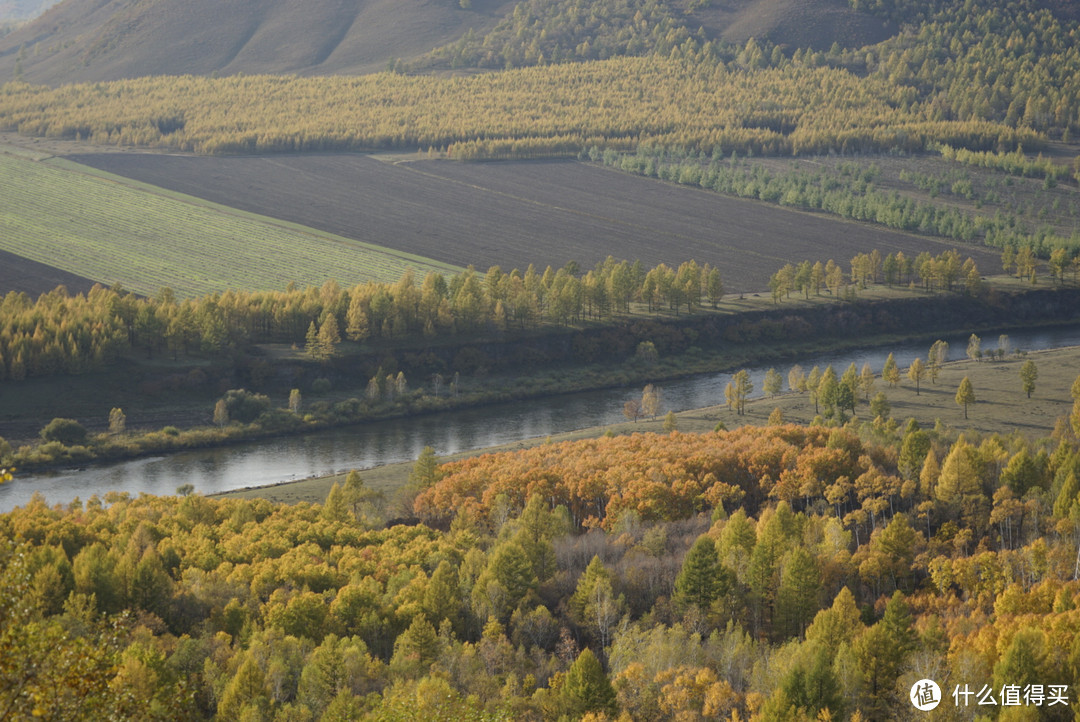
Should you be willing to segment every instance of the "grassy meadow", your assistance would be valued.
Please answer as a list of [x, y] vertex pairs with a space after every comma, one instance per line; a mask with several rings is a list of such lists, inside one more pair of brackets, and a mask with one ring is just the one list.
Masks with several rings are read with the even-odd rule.
[[369, 280], [395, 282], [409, 267], [420, 273], [458, 270], [450, 265], [222, 206], [80, 166], [59, 158], [36, 162], [24, 156], [0, 154], [0, 184], [6, 189], [0, 202], [0, 249], [111, 285], [115, 282], [140, 293], [151, 294], [168, 285], [182, 298], [232, 289], [280, 289], [294, 281], [300, 285], [320, 285], [329, 277], [349, 285]]

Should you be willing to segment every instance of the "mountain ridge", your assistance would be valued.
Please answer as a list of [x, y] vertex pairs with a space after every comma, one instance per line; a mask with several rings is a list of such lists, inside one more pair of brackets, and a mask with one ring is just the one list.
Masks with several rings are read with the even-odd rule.
[[[423, 62], [441, 48], [471, 36], [483, 37], [495, 29], [509, 25], [525, 3], [501, 0], [313, 0], [300, 6], [287, 0], [240, 0], [229, 5], [201, 0], [66, 0], [0, 40], [0, 77], [50, 85], [111, 80], [149, 75], [276, 74], [322, 75], [367, 73], [393, 66], [400, 60], [417, 60], [421, 71], [440, 71], [440, 63]], [[897, 32], [898, 26], [882, 18], [852, 10], [844, 0], [671, 0], [619, 0], [622, 16], [614, 18], [617, 32], [644, 32], [630, 27], [637, 6], [650, 13], [658, 7], [682, 33], [740, 45], [752, 36], [780, 46], [825, 49], [835, 42], [847, 48], [878, 42]], [[568, 0], [551, 0], [539, 4], [541, 16], [534, 23], [557, 23], [568, 4], [578, 13], [595, 15], [610, 10], [602, 1], [579, 7]]]

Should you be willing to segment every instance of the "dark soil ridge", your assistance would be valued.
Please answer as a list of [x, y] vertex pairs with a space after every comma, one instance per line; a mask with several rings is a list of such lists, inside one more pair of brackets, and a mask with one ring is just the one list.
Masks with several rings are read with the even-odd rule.
[[65, 286], [70, 294], [87, 293], [97, 283], [90, 279], [43, 264], [0, 249], [0, 297], [10, 292], [23, 292], [33, 297], [52, 291], [58, 286]]

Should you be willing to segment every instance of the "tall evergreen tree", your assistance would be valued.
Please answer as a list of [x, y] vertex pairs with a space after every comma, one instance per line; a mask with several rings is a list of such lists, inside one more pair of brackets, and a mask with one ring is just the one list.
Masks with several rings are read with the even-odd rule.
[[562, 695], [572, 718], [579, 718], [589, 712], [601, 712], [612, 714], [616, 711], [616, 697], [615, 692], [599, 661], [590, 649], [586, 648], [580, 654], [567, 672], [562, 687]]

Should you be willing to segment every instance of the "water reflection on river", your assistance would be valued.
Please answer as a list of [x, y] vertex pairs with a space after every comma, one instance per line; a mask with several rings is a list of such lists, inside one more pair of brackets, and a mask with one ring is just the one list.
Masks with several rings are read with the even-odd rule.
[[[25, 503], [38, 490], [53, 504], [114, 490], [132, 493], [171, 494], [182, 484], [192, 484], [199, 493], [211, 493], [302, 478], [355, 468], [359, 469], [415, 459], [427, 444], [441, 455], [621, 421], [623, 402], [641, 395], [637, 387], [575, 394], [413, 418], [391, 420], [289, 438], [274, 439], [221, 448], [178, 453], [80, 469], [18, 476], [13, 482], [0, 486], [0, 512]], [[663, 383], [665, 409], [682, 410], [722, 403], [730, 374], [722, 373]], [[839, 373], [853, 361], [859, 369], [867, 361], [878, 374], [890, 350], [903, 369], [916, 357], [925, 357], [928, 343], [896, 348], [870, 349], [813, 357], [799, 361], [805, 367], [833, 365]], [[1009, 332], [1012, 347], [1033, 350], [1080, 344], [1080, 326], [1046, 330]], [[953, 359], [963, 357], [968, 338], [948, 338]], [[750, 369], [754, 385], [760, 395], [766, 367]], [[984, 349], [996, 349], [997, 337], [984, 337]], [[777, 367], [785, 376], [790, 364]]]

